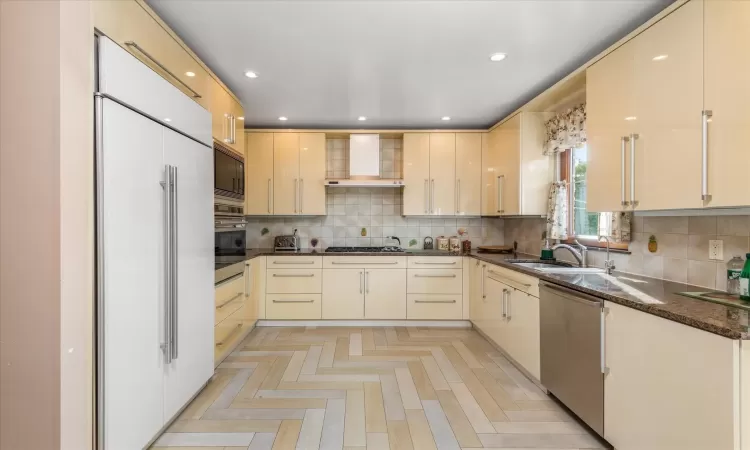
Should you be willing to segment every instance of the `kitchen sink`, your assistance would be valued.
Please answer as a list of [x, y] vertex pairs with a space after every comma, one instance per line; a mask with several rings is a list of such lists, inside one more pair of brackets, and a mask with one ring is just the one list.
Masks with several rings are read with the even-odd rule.
[[531, 269], [546, 273], [584, 274], [593, 274], [604, 273], [605, 269], [595, 268], [585, 268], [569, 265], [557, 264], [542, 262], [511, 262], [512, 264], [517, 266]]
[[546, 263], [540, 262], [513, 262], [512, 264], [516, 265], [516, 266], [539, 270], [544, 269], [570, 268], [568, 266], [564, 266], [557, 264]]

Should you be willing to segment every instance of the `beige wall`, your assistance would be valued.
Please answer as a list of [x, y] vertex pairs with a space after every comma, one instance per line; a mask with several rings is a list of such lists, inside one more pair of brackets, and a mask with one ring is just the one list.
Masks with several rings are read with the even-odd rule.
[[89, 449], [91, 441], [91, 360], [92, 244], [91, 240], [92, 176], [90, 165], [92, 154], [91, 113], [91, 27], [88, 2], [0, 0], [0, 450], [51, 449]]
[[[646, 276], [722, 290], [726, 288], [726, 263], [735, 255], [743, 256], [750, 251], [750, 215], [730, 216], [652, 217], [635, 216], [632, 224], [633, 240], [629, 246], [631, 254], [612, 254], [618, 270]], [[505, 243], [511, 246], [514, 240], [519, 243], [519, 251], [536, 255], [540, 254], [542, 233], [546, 228], [545, 218], [505, 219]], [[723, 240], [724, 261], [712, 261], [708, 259], [708, 241], [714, 239]], [[589, 265], [603, 267], [605, 252], [591, 251], [589, 255]], [[650, 235], [657, 237], [658, 251], [652, 254], [647, 248]], [[562, 250], [556, 252], [556, 258], [571, 260], [569, 253]]]

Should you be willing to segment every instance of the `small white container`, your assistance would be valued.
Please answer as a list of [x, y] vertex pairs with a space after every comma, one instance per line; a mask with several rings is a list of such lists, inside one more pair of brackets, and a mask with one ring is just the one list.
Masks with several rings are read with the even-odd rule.
[[437, 250], [439, 250], [448, 251], [450, 247], [449, 246], [449, 239], [443, 236], [440, 236], [436, 238], [437, 246]]
[[459, 239], [457, 236], [453, 236], [449, 238], [449, 243], [450, 251], [453, 252], [460, 252], [461, 250], [461, 244]]

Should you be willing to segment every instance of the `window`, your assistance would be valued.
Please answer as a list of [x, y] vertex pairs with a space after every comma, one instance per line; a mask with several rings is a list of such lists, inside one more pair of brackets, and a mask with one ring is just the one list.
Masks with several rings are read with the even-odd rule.
[[[561, 167], [561, 180], [567, 181], [569, 190], [569, 199], [568, 208], [570, 221], [569, 226], [570, 242], [577, 239], [586, 246], [599, 247], [607, 246], [605, 242], [598, 242], [599, 230], [599, 214], [588, 212], [586, 199], [587, 189], [586, 177], [588, 164], [586, 145], [562, 152], [560, 159]], [[611, 248], [627, 249], [627, 243], [620, 244], [612, 243]]]

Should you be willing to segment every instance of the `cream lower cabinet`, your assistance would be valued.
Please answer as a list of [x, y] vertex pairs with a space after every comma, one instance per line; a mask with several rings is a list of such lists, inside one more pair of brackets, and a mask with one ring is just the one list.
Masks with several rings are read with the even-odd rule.
[[315, 320], [321, 318], [322, 290], [322, 257], [314, 255], [298, 255], [294, 256], [268, 256], [266, 261], [265, 286], [266, 290], [265, 301], [265, 318], [270, 319], [305, 320]]
[[247, 286], [248, 282], [251, 278], [252, 271], [246, 267], [245, 272], [237, 275], [215, 286], [215, 308], [214, 353], [215, 365], [219, 364], [237, 345], [253, 325], [257, 314], [253, 315], [253, 297], [246, 295], [252, 292], [252, 288]]
[[407, 319], [436, 320], [460, 320], [463, 316], [463, 258], [443, 256], [431, 257], [408, 256], [407, 283]]
[[[618, 450], [730, 450], [740, 448], [740, 431], [742, 426], [748, 431], [747, 418], [743, 417], [744, 426], [740, 421], [740, 382], [748, 383], [748, 376], [740, 371], [740, 341], [735, 341], [607, 301], [608, 312], [605, 317], [605, 363], [610, 372], [605, 377], [604, 438]], [[742, 439], [745, 443], [750, 436], [744, 435]]]
[[360, 267], [362, 268], [328, 269], [323, 269], [323, 319], [406, 319], [406, 269], [375, 269]]
[[[479, 274], [479, 290], [484, 292], [473, 303], [477, 306], [472, 311], [474, 324], [531, 375], [538, 380], [540, 376], [540, 344], [538, 280], [496, 266], [482, 263], [478, 268]], [[531, 280], [537, 281], [535, 286]]]

